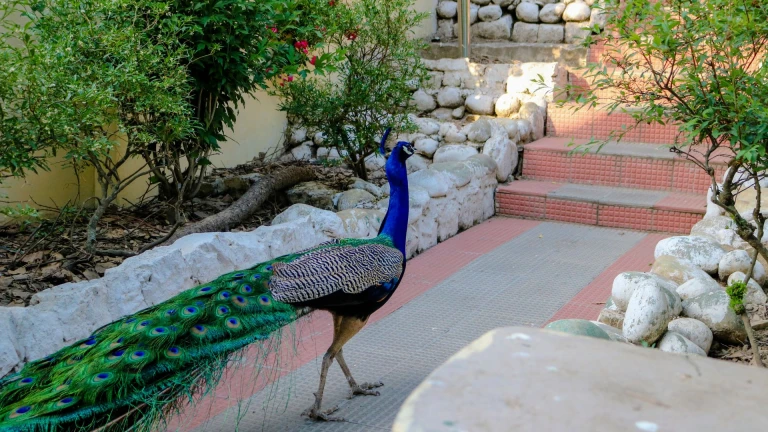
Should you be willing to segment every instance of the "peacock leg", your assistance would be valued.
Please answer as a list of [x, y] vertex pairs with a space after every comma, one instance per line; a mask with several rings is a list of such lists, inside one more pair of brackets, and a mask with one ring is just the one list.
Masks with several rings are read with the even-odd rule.
[[318, 392], [315, 393], [315, 404], [302, 414], [316, 420], [333, 421], [343, 421], [345, 419], [329, 415], [338, 410], [338, 406], [326, 411], [320, 411], [325, 384], [328, 370], [334, 359], [345, 343], [351, 339], [367, 323], [367, 316], [364, 320], [356, 317], [345, 317], [333, 315], [334, 325], [334, 340], [323, 358], [319, 387]]
[[351, 398], [357, 395], [365, 395], [380, 396], [379, 392], [371, 389], [383, 386], [383, 383], [379, 381], [374, 383], [365, 383], [358, 385], [353, 377], [349, 368], [347, 365], [343, 356], [343, 350], [339, 350], [335, 357], [338, 363], [347, 379], [352, 391]]

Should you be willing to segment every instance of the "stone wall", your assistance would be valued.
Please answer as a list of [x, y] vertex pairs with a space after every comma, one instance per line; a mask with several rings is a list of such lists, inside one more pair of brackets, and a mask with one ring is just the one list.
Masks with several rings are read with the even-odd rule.
[[[324, 196], [321, 189], [304, 184], [303, 191], [312, 190], [313, 204], [324, 205], [326, 198], [345, 208], [337, 212], [302, 204], [294, 205], [276, 217], [271, 226], [263, 226], [251, 232], [193, 234], [180, 239], [170, 246], [159, 247], [124, 261], [120, 266], [107, 270], [103, 278], [84, 282], [64, 284], [35, 294], [29, 307], [0, 307], [0, 376], [86, 337], [101, 326], [127, 315], [162, 302], [187, 289], [239, 268], [245, 268], [281, 255], [310, 247], [333, 238], [375, 236], [383, 219], [387, 203], [388, 190], [356, 179], [347, 191]], [[410, 174], [410, 210], [407, 250], [409, 257], [494, 215], [493, 195], [496, 184], [496, 164], [490, 156], [477, 154], [461, 161], [444, 161]], [[362, 192], [376, 198], [368, 201], [358, 199]], [[294, 196], [302, 195], [300, 184], [294, 191]]]
[[[509, 40], [522, 43], [580, 43], [595, 27], [602, 29], [605, 25], [605, 14], [596, 4], [597, 0], [567, 0], [563, 1], [549, 0], [471, 0], [470, 9], [471, 37], [492, 40]], [[458, 37], [457, 10], [457, 2], [452, 0], [441, 0], [437, 7], [438, 27], [435, 36], [441, 39], [451, 39]]]

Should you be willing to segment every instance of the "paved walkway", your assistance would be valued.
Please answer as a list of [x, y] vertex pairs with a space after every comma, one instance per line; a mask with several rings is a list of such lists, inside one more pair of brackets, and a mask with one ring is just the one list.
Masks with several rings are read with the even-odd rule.
[[[251, 350], [240, 368], [229, 372], [224, 382], [216, 391], [170, 426], [168, 430], [201, 432], [264, 431], [389, 431], [399, 408], [410, 392], [436, 367], [458, 350], [490, 329], [513, 325], [541, 327], [551, 320], [569, 317], [595, 319], [610, 291], [611, 282], [618, 272], [630, 270], [647, 270], [653, 259], [653, 248], [662, 235], [578, 225], [500, 218], [494, 218], [439, 245], [410, 261], [402, 284], [391, 301], [373, 316], [368, 326], [344, 347], [345, 358], [358, 381], [384, 381], [380, 396], [346, 399], [348, 387], [339, 367], [333, 364], [329, 374], [324, 400], [325, 408], [340, 404], [339, 414], [348, 420], [343, 423], [314, 423], [299, 415], [311, 404], [317, 387], [322, 354], [330, 343], [332, 332], [329, 314], [319, 313], [302, 320], [295, 328], [285, 333], [285, 341], [279, 354], [257, 361], [258, 352]], [[269, 364], [257, 371], [250, 365]]]

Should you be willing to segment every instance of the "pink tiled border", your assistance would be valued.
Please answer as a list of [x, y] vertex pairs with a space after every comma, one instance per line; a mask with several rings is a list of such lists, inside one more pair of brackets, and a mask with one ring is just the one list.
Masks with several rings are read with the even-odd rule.
[[627, 271], [648, 271], [653, 263], [655, 245], [666, 236], [659, 234], [648, 234], [635, 246], [623, 255], [593, 280], [589, 285], [584, 288], [571, 300], [553, 315], [547, 323], [557, 320], [571, 318], [596, 320], [607, 299], [610, 295], [613, 281], [619, 273]]
[[[244, 366], [228, 370], [220, 385], [193, 407], [188, 407], [168, 425], [167, 430], [176, 432], [193, 430], [215, 416], [266, 387], [278, 379], [323, 354], [332, 341], [332, 323], [329, 313], [319, 312], [300, 319], [294, 329], [286, 329], [282, 336], [293, 343], [283, 344], [278, 354], [267, 357], [266, 364], [272, 364], [271, 359], [278, 357], [282, 363], [270, 373], [263, 370], [258, 375], [252, 365], [256, 364], [258, 353], [254, 348], [245, 353]], [[393, 297], [369, 319], [369, 324], [380, 320], [460, 270], [475, 259], [531, 229], [539, 225], [537, 221], [503, 218], [494, 218], [441, 243], [408, 262], [403, 281]]]

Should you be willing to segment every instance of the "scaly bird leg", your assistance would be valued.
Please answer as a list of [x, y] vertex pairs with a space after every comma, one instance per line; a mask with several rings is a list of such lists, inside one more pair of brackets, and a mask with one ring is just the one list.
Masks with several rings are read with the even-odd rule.
[[[338, 406], [323, 412], [322, 413], [321, 408], [322, 399], [328, 370], [334, 359], [341, 350], [344, 344], [360, 331], [367, 321], [367, 317], [364, 319], [333, 315], [334, 325], [334, 340], [323, 358], [319, 387], [318, 391], [315, 395], [315, 404], [302, 414], [316, 420], [333, 421], [344, 421], [344, 418], [329, 416], [334, 412], [338, 410]], [[346, 368], [346, 373], [348, 369], [345, 362], [342, 369]]]
[[353, 377], [349, 368], [347, 365], [343, 356], [343, 350], [339, 350], [335, 357], [349, 383], [352, 393], [350, 399], [357, 395], [363, 395], [380, 396], [379, 392], [371, 389], [383, 386], [383, 382], [379, 381], [374, 383], [365, 383], [358, 385]]

